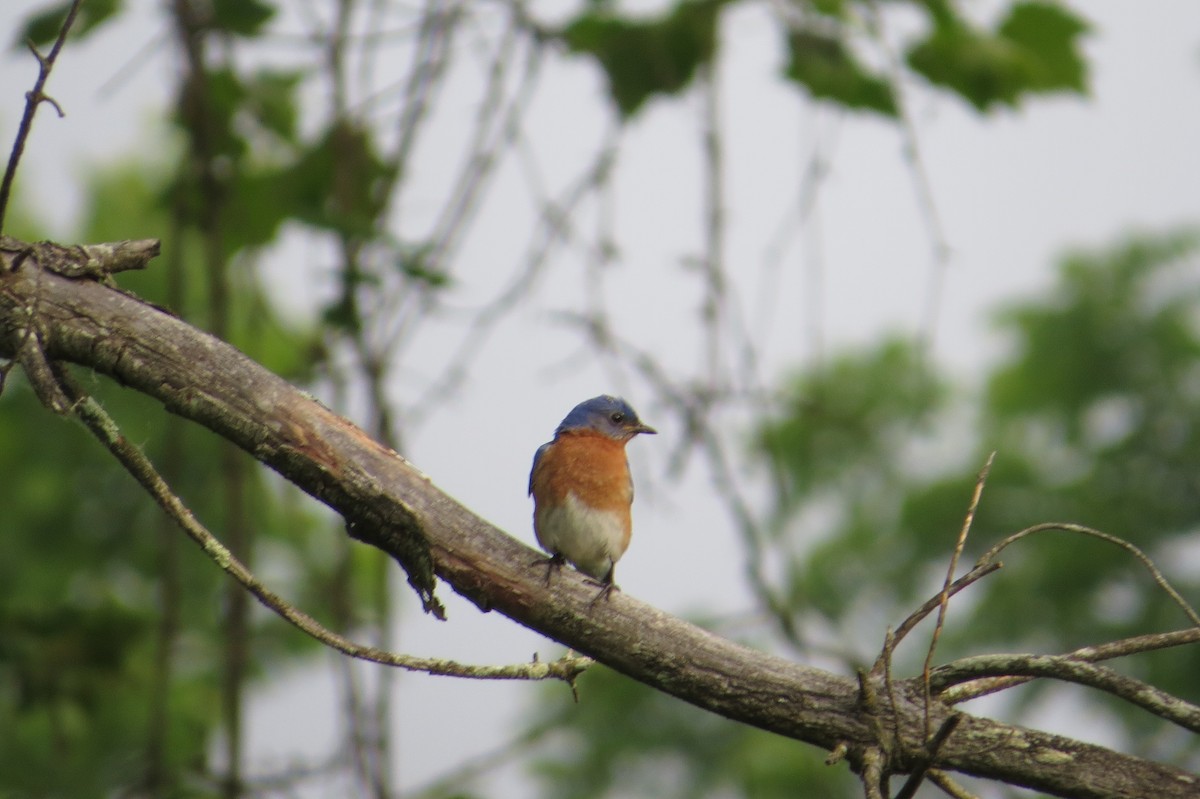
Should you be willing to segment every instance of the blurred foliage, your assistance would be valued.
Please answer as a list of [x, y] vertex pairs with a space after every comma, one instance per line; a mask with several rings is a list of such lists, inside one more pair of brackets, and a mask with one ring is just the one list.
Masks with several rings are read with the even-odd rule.
[[689, 0], [678, 4], [663, 16], [647, 21], [626, 19], [616, 15], [605, 5], [589, 7], [563, 30], [561, 36], [572, 52], [588, 54], [596, 59], [606, 74], [611, 98], [623, 117], [631, 117], [655, 94], [675, 95], [690, 85], [700, 65], [710, 63], [716, 50], [716, 26], [719, 8], [729, 0]]
[[[813, 645], [850, 653], [845, 668], [868, 664], [882, 644], [885, 630], [938, 590], [980, 468], [990, 450], [998, 451], [971, 533], [964, 565], [1012, 532], [1046, 521], [1077, 522], [1128, 539], [1152, 555], [1184, 597], [1200, 598], [1200, 573], [1194, 566], [1200, 551], [1200, 308], [1200, 235], [1191, 229], [1131, 239], [1103, 252], [1070, 254], [1060, 266], [1057, 284], [1042, 297], [1012, 304], [998, 314], [999, 326], [1012, 342], [1011, 353], [991, 370], [981, 397], [953, 389], [913, 345], [890, 341], [819, 364], [792, 379], [778, 415], [760, 424], [754, 445], [777, 486], [765, 556], [790, 564], [780, 588], [791, 625], [805, 630], [842, 631], [836, 646], [816, 635]], [[647, 795], [681, 797], [790, 796], [800, 784], [813, 796], [861, 796], [844, 770], [822, 766], [823, 753], [713, 718], [604, 670], [581, 680], [581, 704], [547, 695], [534, 725], [551, 724], [561, 731], [539, 767], [547, 796], [592, 797]], [[1094, 539], [1059, 532], [1027, 538], [1004, 553], [1005, 567], [953, 602], [938, 660], [991, 651], [1059, 651], [1135, 635], [1187, 627], [1187, 619], [1128, 552]], [[1164, 735], [1162, 722], [1095, 691], [1081, 696], [1125, 729], [1127, 750], [1194, 769], [1200, 762], [1200, 739]], [[1191, 701], [1199, 701], [1200, 650], [1186, 647], [1125, 658], [1117, 667]], [[1045, 681], [1014, 692], [1006, 716], [1018, 722], [1059, 686]], [[928, 636], [918, 631], [898, 653], [897, 676], [917, 674]], [[944, 454], [925, 464], [922, 453], [951, 451], [960, 464], [947, 473]]]
[[[1197, 280], [1196, 230], [1133, 238], [1105, 252], [1070, 254], [1059, 268], [1058, 283], [1041, 298], [1013, 304], [998, 314], [999, 326], [1012, 343], [1012, 354], [994, 367], [977, 402], [960, 395], [948, 404], [946, 379], [915, 363], [889, 371], [894, 343], [818, 367], [792, 381], [783, 415], [761, 426], [758, 445], [775, 477], [777, 501], [771, 530], [794, 566], [787, 586], [799, 613], [818, 611], [840, 625], [868, 584], [884, 607], [906, 607], [934, 588], [961, 522], [978, 470], [991, 450], [998, 452], [968, 544], [968, 555], [977, 555], [1007, 534], [1043, 521], [1075, 521], [1125, 538], [1153, 554], [1170, 573], [1178, 549], [1199, 546], [1200, 508], [1194, 501], [1200, 472], [1200, 284]], [[957, 633], [961, 646], [1009, 648], [1050, 643], [1061, 649], [1177, 625], [1185, 620], [1127, 553], [1101, 542], [1059, 533], [1028, 540], [1005, 554], [1006, 569], [971, 590], [978, 603]], [[1198, 653], [1179, 650], [1165, 658], [1173, 673], [1155, 674], [1157, 682], [1172, 691], [1194, 694]], [[921, 454], [952, 452], [956, 471], [931, 473]], [[1136, 597], [1117, 609], [1105, 598], [1120, 584], [1136, 587]], [[837, 424], [838, 415], [822, 412], [831, 396], [849, 419], [862, 419], [859, 428]], [[798, 514], [815, 503], [834, 506], [819, 522]], [[1196, 573], [1173, 573], [1186, 595], [1200, 585]]]
[[1014, 4], [994, 32], [975, 27], [939, 4], [930, 4], [939, 9], [928, 37], [911, 47], [906, 55], [909, 65], [932, 83], [953, 91], [982, 111], [999, 104], [1016, 106], [1024, 96], [1052, 92], [1083, 93], [1086, 89], [1086, 65], [1081, 54], [1079, 38], [1088, 29], [1081, 19], [1059, 4], [1028, 2]]
[[[913, 345], [895, 340], [809, 368], [786, 386], [778, 413], [761, 423], [750, 443], [775, 489], [763, 550], [780, 563], [778, 591], [799, 629], [854, 629], [849, 648], [870, 658], [886, 625], [935, 588], [985, 452], [1001, 450], [971, 539], [972, 553], [1026, 524], [1053, 518], [1084, 522], [1130, 538], [1170, 562], [1171, 547], [1195, 545], [1196, 398], [1195, 286], [1181, 284], [1176, 265], [1192, 251], [1191, 236], [1140, 239], [1109, 253], [1072, 256], [1048, 299], [1014, 306], [1000, 317], [1015, 346], [975, 406]], [[221, 42], [203, 81], [178, 87], [173, 123], [185, 142], [202, 138], [221, 168], [203, 173], [186, 168], [185, 152], [160, 165], [143, 152], [139, 169], [115, 168], [93, 180], [82, 242], [157, 235], [172, 242], [189, 289], [177, 314], [203, 321], [211, 311], [196, 229], [216, 206], [222, 255], [234, 264], [228, 314], [234, 344], [296, 383], [309, 380], [331, 337], [355, 335], [364, 325], [361, 298], [393, 276], [417, 293], [442, 290], [453, 281], [430, 241], [388, 234], [380, 221], [406, 171], [384, 155], [377, 129], [345, 115], [311, 118], [302, 98], [327, 89], [316, 68], [264, 67], [262, 58], [242, 56], [268, 39], [281, 4], [267, 0], [212, 0], [191, 34]], [[163, 540], [179, 534], [79, 428], [50, 419], [16, 378], [0, 401], [0, 474], [5, 474], [0, 564], [0, 796], [110, 796], [135, 787], [147, 742]], [[908, 81], [956, 96], [982, 112], [1048, 93], [1085, 93], [1089, 73], [1080, 46], [1087, 24], [1060, 3], [1002, 2], [994, 24], [982, 24], [944, 0], [801, 0], [777, 5], [782, 78], [816, 100], [893, 119], [901, 109], [896, 88]], [[581, 680], [582, 705], [542, 702], [535, 725], [553, 725], [558, 746], [540, 767], [549, 795], [776, 796], [843, 795], [855, 789], [844, 769], [823, 767], [820, 752], [713, 717], [598, 668]], [[1126, 556], [1095, 541], [1049, 536], [1025, 542], [1007, 558], [1008, 567], [972, 590], [973, 606], [955, 610], [944, 654], [1025, 645], [1056, 649], [1139, 631], [1177, 626], [1178, 617]], [[532, 30], [599, 68], [618, 116], [629, 122], [654, 101], [686, 93], [720, 54], [723, 18], [751, 0], [677, 0], [652, 15], [625, 15], [611, 2], [593, 0], [560, 26]], [[180, 624], [165, 750], [176, 796], [204, 793], [183, 777], [203, 773], [218, 721], [224, 575], [187, 544], [180, 554]], [[260, 558], [276, 586], [314, 613], [337, 605], [365, 619], [383, 578], [373, 553], [353, 548], [346, 580], [336, 538], [300, 509], [292, 490], [253, 468], [250, 502]], [[327, 235], [353, 255], [369, 242], [388, 271], [372, 273], [350, 257], [338, 277], [345, 290], [322, 310], [320, 330], [294, 330], [280, 322], [252, 267], [253, 253], [276, 243], [288, 225]], [[185, 426], [177, 488], [201, 519], [221, 527], [218, 442], [207, 432]], [[161, 459], [161, 407], [96, 379], [88, 384], [133, 439]], [[312, 652], [311, 642], [272, 618], [253, 630], [255, 669]], [[1195, 696], [1196, 656], [1171, 652], [1137, 659], [1131, 666], [1164, 687]], [[50, 1], [28, 16], [13, 44], [51, 42], [70, 4]], [[128, 9], [120, 0], [87, 0], [72, 35], [92, 36]], [[168, 268], [163, 264], [121, 278], [123, 287], [166, 304]], [[915, 18], [895, 66], [879, 29], [880, 14]], [[1194, 594], [1196, 575], [1171, 575]], [[957, 468], [937, 472], [950, 451]], [[333, 596], [339, 583], [356, 596]]]
[[[0, 730], [0, 795], [90, 797], [130, 788], [140, 779], [149, 723], [164, 539], [183, 535], [81, 427], [48, 416], [18, 376], [6, 388], [0, 420], [0, 473], [5, 474], [3, 534], [0, 538]], [[203, 770], [218, 719], [217, 676], [220, 672], [221, 611], [227, 578], [196, 546], [180, 546], [178, 668], [170, 689], [166, 754], [175, 772]], [[334, 558], [329, 530], [298, 498], [298, 492], [255, 468], [247, 502], [278, 589], [303, 601], [327, 622]], [[116, 167], [92, 180], [90, 208], [80, 241], [107, 241], [129, 236], [135, 219], [137, 236], [167, 236], [169, 223], [162, 207], [161, 172], [143, 163], [134, 168]], [[234, 297], [234, 344], [273, 370], [300, 383], [311, 377], [311, 332], [287, 328], [275, 318], [260, 288], [244, 273]], [[223, 517], [217, 437], [191, 424], [180, 428], [187, 462], [172, 484], [201, 520], [220, 531]], [[84, 387], [98, 397], [132, 440], [142, 442], [151, 458], [163, 465], [164, 409], [143, 396], [80, 372]], [[258, 616], [253, 633], [256, 674], [270, 661], [312, 654], [314, 642], [266, 614]], [[123, 285], [153, 302], [166, 303], [165, 285], [171, 265], [187, 270], [192, 286], [203, 287], [196, 244], [183, 244], [184, 256], [169, 265], [164, 255], [151, 270], [123, 275]], [[357, 567], [355, 582], [364, 597], [373, 590], [374, 570]], [[179, 313], [204, 315], [204, 292], [195, 290]], [[39, 239], [36, 229], [13, 229], [15, 235]]]
[[584, 799], [605, 796], [652, 796], [661, 799], [702, 799], [706, 797], [742, 796], [769, 799], [801, 795], [827, 797], [852, 795], [857, 780], [844, 768], [829, 768], [803, 744], [729, 721], [627, 679], [600, 665], [589, 670], [578, 682], [579, 704], [563, 699], [562, 691], [545, 691], [532, 726], [556, 730], [547, 755], [539, 760], [534, 768], [546, 787], [545, 795], [561, 799]]
[[[792, 4], [784, 27], [788, 60], [781, 72], [786, 79], [805, 88], [814, 98], [894, 118], [899, 114], [896, 92], [902, 78], [923, 77], [931, 87], [952, 92], [982, 111], [998, 105], [1016, 106], [1025, 97], [1054, 92], [1085, 93], [1087, 86], [1087, 70], [1079, 39], [1087, 30], [1086, 22], [1058, 3], [1014, 2], [993, 31], [969, 19], [955, 4], [938, 0], [899, 0], [890, 4], [889, 14], [903, 7], [922, 18], [926, 32], [907, 46], [904, 59], [912, 73], [878, 65], [891, 59], [878, 31], [880, 8], [873, 0], [808, 0]], [[739, 5], [738, 0], [680, 0], [653, 18], [622, 15], [610, 2], [592, 2], [558, 33], [572, 52], [593, 57], [606, 76], [611, 100], [623, 120], [635, 116], [654, 95], [677, 95], [691, 85], [699, 66], [712, 62], [719, 49], [718, 15], [726, 8]]]
[[[207, 18], [203, 21], [209, 29], [236, 36], [250, 37], [262, 35], [265, 26], [275, 14], [275, 6], [261, 0], [211, 0], [207, 5]], [[13, 45], [23, 47], [27, 41], [42, 47], [55, 41], [74, 0], [62, 0], [28, 16]], [[127, 7], [124, 0], [86, 0], [80, 7], [78, 15], [70, 33], [71, 38], [83, 38], [93, 33], [104, 23], [112, 20]]]
[[813, 97], [833, 101], [852, 109], [869, 110], [894, 118], [898, 113], [895, 95], [891, 83], [884, 77], [873, 73], [861, 64], [841, 37], [822, 32], [800, 29], [788, 35], [789, 61], [783, 73], [788, 79], [806, 87]]
[[[63, 0], [29, 17], [18, 35], [12, 43], [14, 47], [24, 47], [29, 42], [40, 48], [51, 44], [57, 37], [72, 5], [75, 0]], [[88, 0], [80, 8], [71, 32], [72, 38], [82, 38], [94, 32], [104, 23], [113, 19], [124, 7], [124, 0]]]

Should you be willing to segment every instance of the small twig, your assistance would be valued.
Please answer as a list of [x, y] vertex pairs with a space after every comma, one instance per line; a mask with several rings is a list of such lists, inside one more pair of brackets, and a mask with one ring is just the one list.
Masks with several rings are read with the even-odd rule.
[[[894, 650], [896, 643], [893, 631], [889, 627], [885, 635], [885, 642], [884, 651], [887, 656], [883, 660], [884, 689], [891, 709], [892, 735], [893, 745], [899, 748], [901, 756], [905, 753], [905, 742], [900, 730], [900, 724], [901, 712], [899, 706], [891, 667], [892, 663], [891, 654]], [[874, 666], [870, 673], [870, 677], [875, 677], [877, 672]]]
[[16, 171], [24, 151], [38, 107], [44, 102], [49, 103], [61, 117], [65, 115], [62, 109], [52, 98], [44, 94], [44, 88], [69, 31], [84, 0], [74, 0], [65, 18], [58, 35], [48, 55], [42, 56], [33, 44], [29, 42], [29, 47], [39, 64], [39, 73], [32, 89], [26, 95], [26, 105], [0, 186], [0, 232], [4, 227], [4, 223]]
[[884, 799], [884, 783], [885, 779], [884, 772], [884, 755], [880, 749], [872, 747], [863, 752], [861, 779], [863, 783], [866, 799]]
[[930, 767], [944, 743], [961, 721], [962, 716], [957, 713], [946, 718], [928, 744], [926, 756], [919, 767], [913, 771], [894, 799], [913, 799], [917, 791], [930, 772]]
[[1194, 732], [1200, 732], [1200, 706], [1196, 706], [1144, 682], [1118, 673], [1106, 667], [1087, 663], [1068, 656], [995, 654], [964, 658], [933, 670], [930, 684], [933, 689], [939, 691], [951, 685], [991, 676], [1019, 676], [1051, 678], [1083, 685], [1109, 693], [1164, 719]]
[[1195, 626], [1200, 627], [1200, 615], [1169, 583], [1148, 555], [1136, 546], [1125, 539], [1078, 524], [1068, 523], [1043, 523], [1022, 530], [1009, 536], [994, 546], [977, 561], [978, 566], [994, 561], [1001, 551], [1010, 545], [1032, 534], [1050, 531], [1060, 531], [1077, 533], [1097, 538], [1122, 548], [1138, 559], [1149, 572], [1155, 582], [1183, 611]]
[[889, 754], [887, 741], [889, 740], [884, 734], [881, 719], [881, 712], [877, 692], [869, 674], [864, 669], [859, 669], [856, 674], [859, 688], [859, 704], [862, 708], [872, 729], [872, 732], [878, 747], [885, 755]]
[[1085, 647], [1073, 651], [1065, 656], [1087, 662], [1093, 662], [1187, 644], [1200, 642], [1200, 627], [1193, 627], [1173, 632], [1145, 634], [1102, 644]]
[[571, 654], [554, 661], [494, 666], [463, 664], [450, 660], [416, 657], [394, 653], [355, 643], [327, 629], [316, 620], [272, 592], [199, 522], [161, 477], [140, 449], [126, 439], [113, 420], [94, 399], [79, 390], [67, 374], [60, 369], [57, 376], [70, 399], [76, 415], [168, 514], [218, 565], [268, 608], [312, 638], [351, 657], [429, 674], [478, 679], [505, 679], [528, 680], [559, 679], [572, 685], [577, 677], [593, 663], [590, 658]]
[[978, 477], [967, 512], [963, 522], [947, 572], [939, 599], [937, 620], [927, 652], [923, 668], [924, 702], [924, 717], [925, 735], [928, 740], [931, 733], [930, 718], [931, 693], [930, 688], [930, 672], [935, 652], [944, 624], [955, 572], [978, 507], [986, 480], [992, 466], [996, 454], [994, 450], [988, 457]]
[[916, 126], [904, 97], [903, 61], [884, 33], [882, 16], [876, 3], [865, 3], [865, 29], [881, 50], [887, 66], [885, 74], [895, 97], [897, 127], [905, 157], [911, 172], [916, 203], [931, 244], [932, 261], [923, 314], [923, 327], [919, 338], [927, 351], [932, 351], [938, 321], [941, 311], [953, 253], [938, 206], [929, 170], [924, 158]]
[[403, 93], [404, 100], [398, 122], [398, 141], [394, 152], [388, 160], [393, 175], [382, 191], [383, 196], [391, 196], [394, 181], [409, 173], [408, 162], [422, 128], [422, 123], [427, 120], [434, 103], [435, 93], [444, 87], [449, 60], [454, 52], [452, 45], [453, 37], [458, 31], [463, 8], [450, 4], [444, 4], [437, 0], [426, 0], [423, 6], [410, 69]]
[[700, 262], [703, 275], [703, 297], [700, 312], [705, 332], [703, 350], [708, 372], [707, 383], [716, 385], [721, 377], [723, 358], [722, 343], [726, 339], [725, 320], [729, 313], [729, 293], [725, 262], [727, 231], [725, 204], [728, 200], [724, 180], [724, 139], [722, 127], [721, 99], [716, 71], [710, 63], [704, 63], [699, 70], [703, 93], [701, 133], [703, 153], [703, 195], [705, 243]]
[[497, 324], [519, 306], [545, 271], [559, 243], [570, 240], [574, 234], [570, 221], [572, 213], [592, 195], [596, 188], [606, 182], [616, 162], [618, 131], [607, 137], [596, 158], [572, 184], [566, 188], [557, 200], [546, 199], [541, 202], [541, 213], [536, 229], [529, 237], [519, 268], [499, 292], [475, 312], [464, 335], [454, 347], [454, 352], [444, 362], [445, 366], [408, 409], [408, 417], [415, 425], [434, 410], [443, 407], [445, 397], [453, 395], [469, 374], [476, 358], [485, 351], [483, 344]]
[[845, 759], [849, 752], [849, 746], [847, 742], [843, 741], [839, 741], [829, 755], [825, 758], [824, 763], [828, 766], [834, 765]]
[[[1148, 634], [1078, 649], [1060, 656], [1084, 662], [1094, 662], [1177, 646], [1200, 642], [1200, 628], [1194, 627], [1167, 633]], [[952, 687], [941, 693], [938, 698], [944, 703], [955, 704], [1029, 682], [1033, 677], [1008, 676], [975, 680]]]
[[928, 775], [928, 780], [953, 799], [979, 799], [979, 797], [969, 792], [948, 776], [945, 772], [935, 769], [931, 769]]
[[506, 99], [506, 86], [520, 34], [519, 22], [514, 14], [509, 21], [486, 71], [488, 84], [476, 116], [472, 138], [458, 176], [448, 194], [448, 199], [432, 229], [430, 258], [435, 263], [444, 263], [458, 240], [462, 238], [465, 224], [483, 198], [488, 179], [494, 172], [504, 148], [510, 147], [520, 134], [520, 123], [537, 94], [544, 52], [536, 46], [530, 48], [526, 57], [523, 73], [513, 97]]
[[0, 396], [2, 396], [6, 386], [8, 376], [13, 369], [17, 364], [17, 360], [4, 360], [4, 362], [0, 364]]
[[[891, 636], [890, 641], [885, 641], [885, 645], [872, 669], [872, 673], [878, 673], [879, 669], [890, 668], [891, 656], [899, 642], [933, 611], [939, 607], [941, 602], [941, 591], [910, 614]], [[1003, 564], [999, 561], [977, 566], [950, 586], [950, 596], [953, 596], [973, 583], [1002, 568]]]
[[65, 415], [71, 411], [71, 402], [62, 391], [59, 380], [55, 377], [52, 364], [47, 358], [42, 348], [40, 339], [30, 323], [22, 335], [20, 348], [17, 352], [16, 359], [20, 364], [32, 389], [42, 404], [58, 415]]

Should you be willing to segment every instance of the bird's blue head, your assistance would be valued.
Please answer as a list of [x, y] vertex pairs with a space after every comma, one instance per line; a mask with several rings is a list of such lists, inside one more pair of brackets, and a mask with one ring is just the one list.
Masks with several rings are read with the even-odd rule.
[[656, 434], [656, 430], [642, 423], [630, 405], [623, 399], [607, 395], [602, 395], [587, 400], [575, 406], [559, 425], [555, 432], [556, 436], [566, 431], [579, 430], [592, 430], [618, 441], [627, 441], [639, 433]]

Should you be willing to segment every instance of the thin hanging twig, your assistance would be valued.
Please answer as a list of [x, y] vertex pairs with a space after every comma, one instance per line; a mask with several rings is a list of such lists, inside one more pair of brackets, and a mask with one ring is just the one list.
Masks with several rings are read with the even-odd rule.
[[265, 606], [306, 634], [327, 646], [354, 658], [429, 674], [476, 679], [529, 680], [558, 679], [573, 685], [575, 679], [592, 664], [592, 659], [570, 653], [555, 661], [493, 666], [463, 664], [452, 660], [409, 656], [355, 643], [326, 628], [315, 619], [284, 600], [269, 589], [210, 532], [199, 521], [164, 481], [144, 454], [122, 434], [116, 423], [92, 397], [81, 392], [61, 367], [54, 365], [55, 371], [76, 415], [84, 425], [117, 459], [167, 513], [206, 553], [210, 558]]

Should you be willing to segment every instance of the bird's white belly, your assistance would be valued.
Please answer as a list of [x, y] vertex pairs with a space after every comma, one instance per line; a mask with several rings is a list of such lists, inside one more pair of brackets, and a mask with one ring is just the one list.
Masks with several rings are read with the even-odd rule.
[[571, 493], [560, 506], [538, 508], [537, 529], [538, 541], [548, 552], [561, 554], [582, 572], [596, 579], [603, 579], [623, 553], [626, 545], [626, 535], [620, 514], [592, 509]]

